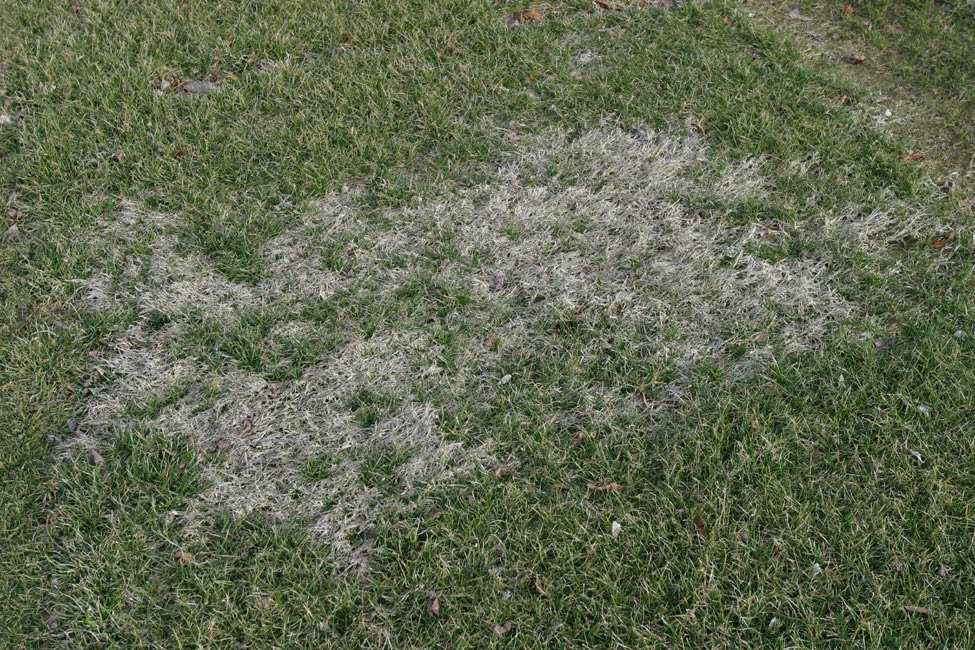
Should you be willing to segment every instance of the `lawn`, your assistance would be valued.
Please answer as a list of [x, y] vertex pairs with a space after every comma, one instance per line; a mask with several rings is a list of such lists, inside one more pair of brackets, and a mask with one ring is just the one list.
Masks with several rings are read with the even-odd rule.
[[14, 648], [342, 648], [975, 647], [975, 319], [975, 203], [975, 6], [963, 0], [524, 3], [483, 0], [111, 2], [11, 1], [0, 16], [0, 493], [0, 646]]

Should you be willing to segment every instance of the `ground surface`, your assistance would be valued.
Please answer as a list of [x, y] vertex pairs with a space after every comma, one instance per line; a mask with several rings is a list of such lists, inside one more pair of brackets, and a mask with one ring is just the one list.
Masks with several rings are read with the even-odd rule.
[[971, 647], [973, 639], [975, 448], [972, 186], [975, 175], [975, 9], [970, 2], [655, 2], [526, 4], [479, 2], [159, 2], [146, 6], [95, 1], [17, 3], [0, 14], [0, 188], [5, 201], [0, 248], [0, 500], [0, 643], [5, 647]]

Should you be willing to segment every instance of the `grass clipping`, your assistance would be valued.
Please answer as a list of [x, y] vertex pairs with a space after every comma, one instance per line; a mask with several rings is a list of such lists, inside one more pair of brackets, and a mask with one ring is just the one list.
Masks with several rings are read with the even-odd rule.
[[[747, 359], [760, 364], [774, 348], [805, 348], [822, 340], [830, 323], [849, 316], [852, 307], [833, 291], [825, 264], [815, 259], [761, 260], [750, 252], [778, 232], [763, 223], [731, 224], [720, 218], [703, 219], [675, 199], [694, 194], [727, 203], [764, 196], [759, 160], [746, 161], [717, 172], [702, 173], [706, 152], [700, 140], [599, 129], [574, 139], [559, 131], [514, 140], [495, 182], [410, 208], [377, 213], [364, 210], [353, 193], [337, 194], [307, 208], [301, 223], [266, 243], [261, 251], [265, 279], [255, 284], [234, 283], [219, 275], [205, 259], [183, 249], [179, 236], [187, 227], [178, 216], [151, 213], [128, 203], [100, 235], [118, 272], [89, 280], [87, 297], [95, 310], [136, 309], [140, 317], [99, 363], [106, 383], [90, 401], [81, 431], [68, 446], [85, 449], [109, 444], [119, 427], [145, 426], [193, 440], [209, 486], [181, 516], [190, 530], [217, 511], [307, 520], [314, 535], [332, 547], [341, 564], [363, 562], [365, 531], [390, 512], [413, 507], [427, 490], [440, 488], [491, 459], [491, 441], [469, 444], [447, 440], [438, 427], [439, 406], [469, 387], [496, 385], [497, 347], [484, 345], [487, 332], [512, 345], [533, 346], [551, 321], [568, 314], [599, 324], [592, 336], [640, 332], [639, 347], [683, 367], [723, 357], [730, 343], [749, 342]], [[295, 315], [276, 325], [270, 337], [304, 340], [337, 335], [341, 342], [332, 352], [302, 368], [297, 378], [274, 382], [233, 362], [215, 365], [181, 346], [193, 319], [202, 315], [227, 330], [257, 308]], [[396, 317], [366, 337], [350, 321], [308, 322], [299, 318], [304, 305], [359, 297], [375, 310], [405, 302], [419, 280], [445, 293], [462, 292], [468, 299], [436, 324], [456, 331], [450, 372], [435, 363], [449, 345], [431, 335], [434, 327], [425, 318]], [[385, 407], [367, 424], [348, 406], [361, 395], [383, 395]], [[368, 462], [389, 451], [396, 460], [385, 468], [395, 490], [369, 480]], [[346, 268], [324, 259], [337, 243], [344, 245]], [[122, 254], [138, 240], [149, 253]]]

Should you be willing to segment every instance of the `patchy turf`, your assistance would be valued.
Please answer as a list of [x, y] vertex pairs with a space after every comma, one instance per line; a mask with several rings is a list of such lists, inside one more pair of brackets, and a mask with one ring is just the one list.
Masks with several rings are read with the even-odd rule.
[[[856, 4], [572, 3], [556, 6], [394, 2], [332, 7], [284, 0], [228, 8], [220, 3], [17, 5], [0, 18], [11, 38], [0, 53], [0, 183], [8, 196], [2, 262], [3, 485], [0, 638], [10, 647], [486, 647], [972, 645], [972, 461], [972, 205], [959, 110], [942, 101], [939, 133], [916, 136], [933, 105], [903, 89], [929, 87], [964, 102], [974, 82], [963, 56], [974, 19], [965, 3]], [[861, 19], [900, 25], [903, 31], [861, 41], [890, 62], [866, 76], [841, 53], [861, 39]], [[942, 48], [957, 70], [926, 77], [913, 71], [928, 51], [906, 45], [911, 36]], [[952, 142], [941, 155], [904, 159], [935, 139]], [[831, 43], [796, 27], [837, 30]]]

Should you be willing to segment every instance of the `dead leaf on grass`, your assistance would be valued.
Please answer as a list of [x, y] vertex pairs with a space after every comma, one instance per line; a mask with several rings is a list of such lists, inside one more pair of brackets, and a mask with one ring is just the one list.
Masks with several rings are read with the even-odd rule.
[[434, 617], [441, 617], [441, 611], [440, 600], [437, 594], [431, 594], [429, 598], [427, 606], [427, 610], [428, 614]]
[[908, 605], [903, 607], [904, 611], [910, 613], [920, 614], [927, 615], [932, 615], [933, 611], [929, 608], [921, 606], [912, 605]]
[[244, 436], [250, 433], [254, 428], [254, 424], [252, 420], [247, 418], [242, 421], [243, 428], [239, 431], [238, 436]]
[[907, 162], [918, 162], [922, 161], [926, 159], [926, 154], [917, 153], [913, 154], [909, 154], [903, 159]]
[[691, 122], [690, 127], [698, 134], [703, 136], [707, 133], [707, 129], [702, 125], [696, 122]]
[[811, 21], [813, 18], [806, 16], [801, 13], [799, 9], [794, 9], [788, 13], [788, 17], [793, 20], [807, 21]]
[[864, 57], [853, 55], [846, 58], [845, 61], [847, 64], [854, 65], [860, 65], [865, 64], [866, 60]]
[[704, 541], [707, 537], [707, 529], [703, 518], [699, 513], [695, 517], [695, 529], [698, 536]]
[[889, 349], [898, 343], [899, 339], [895, 337], [895, 338], [883, 340], [878, 340], [874, 341], [874, 345], [875, 349], [882, 351]]
[[183, 550], [179, 550], [174, 554], [174, 558], [179, 564], [186, 565], [193, 564], [196, 560], [194, 555], [187, 551]]
[[197, 95], [206, 94], [215, 90], [220, 87], [219, 81], [213, 80], [200, 80], [196, 81], [189, 81], [184, 83], [176, 88], [176, 92], [186, 95]]
[[500, 636], [505, 635], [511, 631], [513, 627], [513, 621], [508, 621], [503, 624], [494, 623], [490, 625], [490, 629], [496, 634]]
[[846, 5], [844, 8], [844, 12], [848, 15], [850, 15], [854, 13], [854, 9], [851, 5]]
[[945, 237], [936, 239], [932, 241], [932, 246], [936, 248], [943, 248], [953, 241], [955, 237], [955, 233], [952, 233]]
[[531, 23], [541, 23], [543, 20], [543, 16], [540, 11], [532, 9], [513, 16], [513, 20], [510, 24], [514, 27]]
[[619, 483], [613, 482], [608, 484], [600, 485], [590, 483], [586, 485], [588, 489], [594, 491], [620, 491], [624, 488]]
[[99, 466], [104, 465], [104, 459], [101, 454], [97, 451], [93, 450], [91, 453], [91, 458], [94, 465]]
[[549, 643], [555, 636], [558, 631], [564, 624], [560, 622], [556, 622], [550, 629], [547, 635], [544, 642]]
[[938, 568], [938, 573], [939, 577], [944, 578], [950, 573], [953, 569], [949, 566], [943, 564]]
[[19, 227], [15, 224], [11, 224], [2, 235], [2, 242], [7, 243], [14, 241], [18, 239], [20, 234]]
[[624, 7], [602, 0], [594, 0], [595, 4], [601, 8], [607, 10], [620, 12], [624, 11]]
[[544, 595], [545, 593], [542, 582], [538, 574], [534, 574], [534, 578], [533, 580], [535, 588], [539, 595]]
[[674, 4], [674, 0], [642, 0], [640, 3], [640, 7], [647, 8], [654, 8], [669, 9], [673, 8]]

